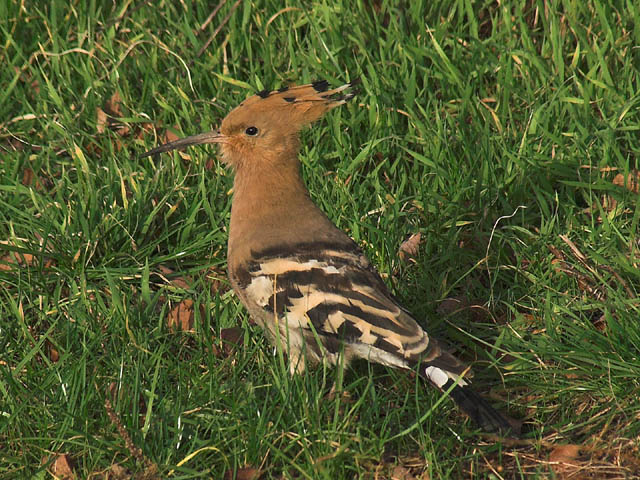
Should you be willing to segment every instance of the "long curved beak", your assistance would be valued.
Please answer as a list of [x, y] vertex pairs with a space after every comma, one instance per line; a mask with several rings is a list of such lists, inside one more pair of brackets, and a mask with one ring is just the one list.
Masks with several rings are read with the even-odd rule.
[[225, 138], [218, 130], [204, 133], [191, 136], [180, 139], [161, 145], [146, 152], [139, 157], [141, 158], [166, 152], [177, 149], [183, 149], [195, 145], [217, 143], [223, 142]]

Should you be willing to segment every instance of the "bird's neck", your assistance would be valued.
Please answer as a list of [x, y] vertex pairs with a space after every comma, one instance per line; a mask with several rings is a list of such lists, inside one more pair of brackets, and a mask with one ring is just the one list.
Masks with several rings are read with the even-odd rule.
[[290, 162], [277, 168], [262, 169], [252, 165], [242, 165], [235, 173], [232, 209], [229, 235], [228, 256], [230, 267], [242, 263], [261, 249], [292, 245], [299, 243], [312, 243], [316, 241], [329, 241], [350, 242], [347, 236], [335, 227], [326, 216], [312, 201], [301, 177], [299, 164], [296, 158], [296, 162]]
[[301, 206], [311, 203], [308, 191], [302, 180], [298, 165], [276, 169], [266, 169], [244, 166], [236, 170], [234, 181], [231, 227], [232, 231], [245, 226], [253, 228], [263, 232], [272, 228], [286, 226], [291, 217]]

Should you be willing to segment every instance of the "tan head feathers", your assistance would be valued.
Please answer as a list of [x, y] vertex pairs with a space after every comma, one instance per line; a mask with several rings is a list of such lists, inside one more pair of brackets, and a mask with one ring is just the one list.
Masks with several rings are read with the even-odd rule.
[[155, 148], [143, 154], [144, 157], [194, 145], [212, 143], [222, 144], [223, 155], [229, 163], [235, 163], [232, 158], [234, 153], [245, 153], [249, 150], [256, 151], [275, 146], [284, 139], [296, 135], [299, 130], [318, 119], [328, 111], [347, 102], [356, 94], [345, 92], [359, 82], [353, 81], [331, 90], [327, 81], [321, 80], [306, 85], [285, 87], [272, 91], [264, 90], [246, 99], [235, 108], [223, 119], [219, 131], [204, 133], [184, 138]]

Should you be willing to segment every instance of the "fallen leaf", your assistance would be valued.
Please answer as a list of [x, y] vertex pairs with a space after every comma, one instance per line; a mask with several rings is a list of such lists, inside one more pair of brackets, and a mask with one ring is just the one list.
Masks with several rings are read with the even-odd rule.
[[[216, 268], [210, 268], [206, 274], [206, 278], [210, 283], [210, 290], [213, 296], [220, 291], [224, 286], [223, 282], [227, 275], [222, 271]], [[229, 289], [225, 286], [225, 290]]]
[[212, 352], [215, 357], [220, 358], [226, 358], [231, 356], [238, 347], [242, 345], [243, 341], [244, 331], [241, 327], [231, 327], [220, 330], [220, 342], [215, 342], [219, 344], [212, 345]]
[[22, 184], [28, 187], [33, 185], [36, 191], [44, 191], [44, 185], [47, 185], [49, 183], [46, 177], [36, 175], [32, 169], [27, 167], [23, 172]]
[[[106, 118], [106, 125], [113, 129], [121, 137], [127, 136], [131, 130], [128, 124], [118, 123], [117, 117], [123, 117], [122, 104], [122, 100], [118, 91], [116, 91], [105, 104], [104, 109], [109, 116], [115, 118]], [[120, 142], [115, 142], [116, 151], [120, 151], [121, 146]]]
[[171, 286], [185, 289], [189, 289], [194, 282], [192, 277], [185, 275], [181, 275], [170, 279], [166, 277], [175, 273], [171, 268], [161, 265], [159, 265], [158, 268], [162, 276], [166, 276], [163, 279], [168, 282]]
[[570, 445], [561, 445], [554, 448], [550, 454], [549, 459], [551, 468], [555, 474], [562, 478], [567, 478], [571, 477], [575, 478], [574, 474], [583, 469], [585, 463], [579, 459], [580, 451], [580, 446], [578, 445], [568, 444]]
[[419, 251], [419, 246], [421, 242], [421, 233], [419, 232], [412, 235], [400, 245], [398, 252], [399, 259], [405, 260], [408, 258], [415, 258]]
[[[609, 218], [616, 216], [623, 213], [629, 213], [632, 211], [628, 208], [618, 208], [618, 202], [613, 196], [605, 194], [601, 196], [599, 200], [594, 201], [592, 205], [582, 211], [591, 216], [595, 216], [601, 209], [608, 214]], [[615, 176], [612, 182], [615, 185], [634, 193], [639, 193], [640, 189], [640, 170], [632, 170], [626, 175], [619, 173]], [[602, 216], [598, 215], [595, 219], [600, 223], [603, 221]]]
[[566, 445], [560, 445], [554, 448], [551, 452], [549, 456], [549, 461], [553, 462], [566, 463], [574, 462], [578, 460], [580, 452], [580, 446], [573, 444], [568, 444]]
[[[165, 144], [163, 143], [168, 143], [182, 138], [182, 137], [174, 133], [174, 129], [179, 131], [181, 129], [176, 125], [171, 129], [166, 129], [164, 133], [160, 138], [160, 143]], [[177, 151], [179, 157], [186, 161], [191, 161], [192, 157], [184, 150], [181, 149]]]
[[23, 173], [22, 184], [25, 186], [29, 186], [33, 183], [34, 175], [35, 177], [33, 170], [28, 167], [24, 169]]
[[97, 107], [96, 108], [96, 127], [97, 133], [102, 134], [105, 130], [108, 125], [108, 117], [106, 113], [101, 108]]
[[51, 473], [54, 474], [57, 479], [64, 480], [75, 479], [76, 477], [75, 473], [73, 472], [71, 460], [67, 454], [60, 454], [56, 459], [51, 468]]
[[123, 137], [129, 134], [130, 132], [130, 128], [129, 126], [124, 124], [121, 124], [117, 126], [115, 130], [117, 134]]
[[552, 267], [556, 273], [564, 273], [572, 275], [577, 275], [575, 271], [566, 261], [557, 258], [553, 258], [551, 262]]
[[153, 132], [154, 128], [154, 124], [153, 124], [149, 122], [145, 122], [137, 124], [138, 128], [135, 134], [135, 138], [139, 140], [141, 140], [145, 138], [147, 134]]
[[17, 138], [10, 137], [5, 140], [5, 141], [8, 145], [12, 151], [21, 151], [25, 149], [25, 143], [17, 139]]
[[21, 69], [17, 67], [14, 67], [14, 72], [19, 75], [19, 78], [22, 82], [30, 84], [30, 92], [36, 95], [40, 92], [39, 86], [39, 82], [36, 78], [36, 80], [32, 80], [33, 76], [28, 69], [21, 73]]
[[402, 466], [395, 466], [391, 473], [391, 480], [415, 480], [415, 476], [411, 474], [409, 470]]
[[11, 252], [6, 255], [0, 258], [0, 269], [5, 271], [12, 270], [11, 265], [18, 265], [22, 267], [28, 267], [33, 266], [37, 259], [34, 255], [26, 253]]
[[240, 346], [243, 344], [244, 330], [240, 327], [229, 327], [221, 330], [220, 337], [222, 341], [223, 345], [224, 352], [229, 355]]
[[234, 476], [234, 470], [227, 470], [224, 475], [224, 480], [258, 480], [262, 474], [261, 470], [257, 468], [248, 466], [250, 467], [244, 467], [237, 469]]
[[175, 134], [173, 130], [177, 130], [179, 131], [180, 129], [178, 125], [174, 125], [172, 129], [166, 129], [164, 135], [162, 139], [162, 144], [172, 142], [181, 138], [179, 135]]
[[623, 187], [632, 192], [637, 193], [640, 191], [640, 170], [632, 170], [625, 178], [624, 174], [620, 173], [615, 176], [613, 180], [613, 184]]
[[105, 106], [106, 111], [111, 115], [117, 117], [122, 117], [123, 115], [121, 107], [122, 100], [118, 91], [116, 90], [114, 93], [106, 103]]
[[607, 328], [606, 314], [598, 310], [595, 310], [591, 312], [585, 312], [592, 324], [597, 330], [601, 332], [605, 332]]
[[105, 475], [105, 480], [127, 480], [131, 478], [131, 476], [127, 470], [123, 467], [117, 464], [113, 464], [110, 468]]
[[186, 299], [181, 301], [178, 305], [171, 310], [168, 315], [167, 322], [169, 329], [172, 333], [179, 330], [187, 332], [189, 331], [193, 331], [194, 313], [193, 307], [194, 303], [192, 299]]
[[49, 340], [47, 340], [47, 344], [48, 356], [50, 360], [54, 363], [57, 363], [59, 360], [59, 353], [57, 350]]
[[556, 259], [559, 260], [563, 260], [566, 258], [565, 257], [561, 250], [556, 247], [553, 245], [549, 244], [550, 245], [546, 245]]

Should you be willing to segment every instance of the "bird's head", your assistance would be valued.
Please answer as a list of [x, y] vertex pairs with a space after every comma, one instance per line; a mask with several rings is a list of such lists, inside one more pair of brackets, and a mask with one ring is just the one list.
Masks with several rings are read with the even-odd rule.
[[143, 157], [195, 145], [215, 143], [221, 146], [222, 161], [236, 169], [253, 162], [269, 163], [295, 156], [299, 147], [298, 132], [333, 108], [343, 104], [354, 97], [354, 93], [345, 92], [357, 82], [352, 82], [330, 90], [327, 81], [318, 81], [310, 84], [294, 87], [286, 87], [273, 91], [266, 90], [248, 98], [230, 112], [223, 120], [218, 130], [187, 137], [163, 145], [146, 152]]

